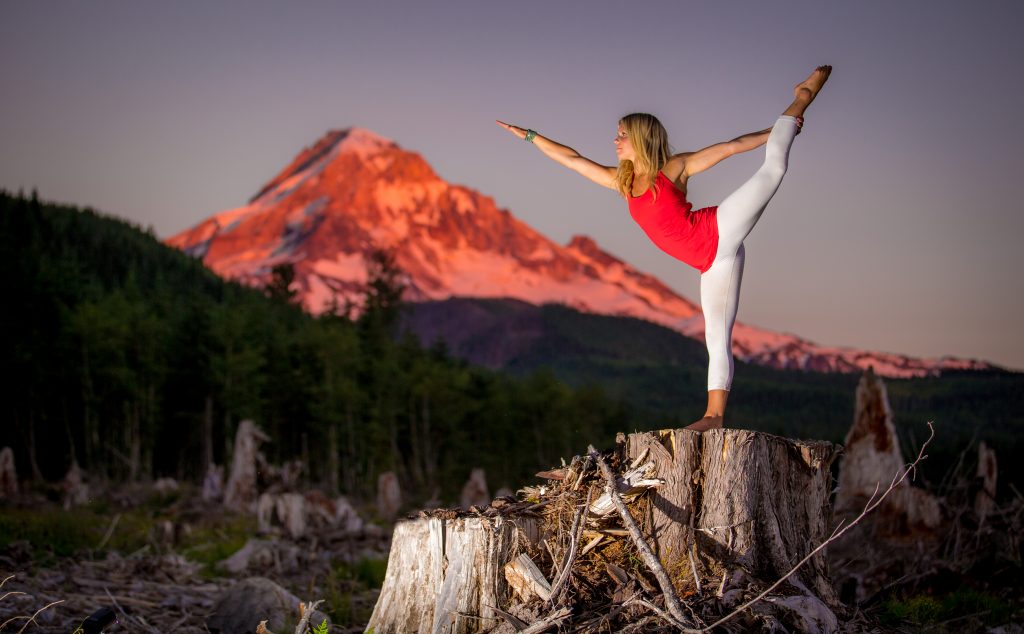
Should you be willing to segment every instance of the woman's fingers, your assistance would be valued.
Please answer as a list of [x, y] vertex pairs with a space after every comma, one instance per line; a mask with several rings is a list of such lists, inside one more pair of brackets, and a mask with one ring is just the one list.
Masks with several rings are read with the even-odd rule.
[[498, 120], [495, 122], [500, 126], [504, 128], [520, 138], [525, 138], [526, 134], [525, 130], [516, 126]]

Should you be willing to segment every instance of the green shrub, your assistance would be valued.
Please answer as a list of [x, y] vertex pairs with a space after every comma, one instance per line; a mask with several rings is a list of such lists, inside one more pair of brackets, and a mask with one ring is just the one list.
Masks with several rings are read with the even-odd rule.
[[379, 589], [383, 584], [387, 563], [386, 559], [364, 558], [352, 563], [336, 562], [326, 580], [324, 586], [324, 596], [325, 602], [322, 607], [335, 625], [348, 624], [363, 624], [368, 621], [373, 608], [372, 604], [359, 605], [353, 600], [353, 596], [375, 589]]

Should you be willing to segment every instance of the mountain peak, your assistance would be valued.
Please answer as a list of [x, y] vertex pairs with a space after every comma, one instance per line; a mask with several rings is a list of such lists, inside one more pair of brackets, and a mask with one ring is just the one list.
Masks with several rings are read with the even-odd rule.
[[319, 173], [338, 156], [344, 154], [354, 154], [363, 159], [382, 151], [390, 149], [400, 149], [396, 143], [365, 128], [351, 127], [329, 131], [312, 146], [304, 148], [282, 172], [263, 187], [248, 203], [253, 203], [274, 190], [282, 189], [283, 185], [301, 176]]
[[353, 152], [365, 157], [370, 154], [387, 149], [399, 149], [398, 145], [393, 141], [382, 136], [368, 129], [357, 127], [351, 127], [345, 129], [329, 132], [325, 138], [336, 138], [338, 153]]

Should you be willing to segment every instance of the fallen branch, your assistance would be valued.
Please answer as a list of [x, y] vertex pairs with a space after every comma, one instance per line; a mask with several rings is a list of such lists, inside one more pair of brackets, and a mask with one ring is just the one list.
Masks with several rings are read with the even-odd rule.
[[526, 628], [520, 631], [519, 634], [539, 634], [559, 625], [571, 616], [572, 612], [571, 608], [566, 607], [556, 611], [544, 618], [535, 622]]
[[692, 632], [696, 631], [685, 626], [670, 615], [653, 604], [643, 599], [638, 598], [634, 598], [624, 602], [624, 606], [633, 604], [640, 605], [654, 612], [660, 618], [671, 624], [673, 626], [685, 632]]
[[664, 595], [666, 606], [674, 619], [677, 627], [688, 629], [688, 620], [683, 612], [681, 604], [668, 575], [655, 554], [643, 538], [641, 531], [632, 517], [617, 491], [615, 476], [603, 458], [593, 447], [589, 445], [588, 453], [597, 463], [607, 482], [607, 491], [611, 500], [642, 557], [655, 576]]
[[295, 634], [305, 634], [309, 620], [316, 609], [324, 601], [318, 600], [310, 604], [300, 603], [300, 613], [301, 617], [299, 622], [295, 629]]
[[701, 630], [703, 632], [709, 632], [742, 612], [763, 598], [796, 572], [799, 568], [814, 556], [857, 524], [868, 514], [878, 507], [890, 493], [906, 479], [909, 474], [916, 473], [916, 468], [919, 462], [925, 458], [924, 451], [935, 435], [933, 423], [927, 422], [931, 434], [922, 445], [915, 460], [906, 466], [902, 471], [896, 473], [887, 489], [878, 497], [880, 483], [876, 487], [861, 513], [851, 522], [843, 526], [841, 521], [833, 532], [831, 536], [810, 552], [782, 577], [758, 595], [722, 618]]

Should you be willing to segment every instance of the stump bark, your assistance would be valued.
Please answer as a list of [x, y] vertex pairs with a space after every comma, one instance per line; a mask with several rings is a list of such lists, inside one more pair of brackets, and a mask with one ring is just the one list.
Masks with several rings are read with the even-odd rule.
[[[655, 537], [653, 546], [673, 578], [685, 577], [691, 571], [689, 552], [715, 577], [738, 567], [761, 579], [777, 579], [787, 572], [812, 549], [827, 538], [831, 516], [829, 497], [831, 486], [830, 465], [837, 454], [835, 446], [828, 442], [794, 440], [747, 430], [716, 430], [700, 433], [679, 429], [670, 431], [630, 434], [626, 440], [626, 457], [632, 462], [646, 453], [656, 464], [655, 476], [666, 482], [651, 495], [652, 511], [648, 529]], [[833, 607], [838, 601], [831, 583], [824, 555], [819, 553], [794, 576], [815, 595]]]
[[[757, 432], [729, 429], [699, 433], [681, 429], [621, 435], [613, 459], [619, 473], [649, 464], [645, 477], [664, 480], [663, 484], [638, 498], [629, 506], [679, 594], [695, 592], [697, 575], [706, 594], [709, 587], [725, 587], [724, 576], [776, 581], [827, 537], [830, 518], [831, 463], [838, 452], [830, 442], [792, 440]], [[528, 496], [539, 495], [540, 499], [513, 505], [548, 514], [563, 513], [557, 521], [502, 513], [490, 518], [453, 513], [449, 520], [434, 517], [403, 521], [396, 526], [384, 586], [366, 631], [378, 634], [393, 632], [463, 633], [490, 630], [501, 623], [498, 610], [512, 612], [517, 600], [502, 571], [526, 549], [552, 584], [564, 557], [552, 543], [567, 543], [566, 530], [588, 489], [599, 493], [604, 481], [590, 461], [576, 457], [570, 467], [538, 474], [561, 483], [528, 489]], [[600, 569], [600, 575], [587, 578], [587, 592], [592, 595], [603, 578], [607, 583], [606, 565], [633, 548], [623, 531], [611, 530], [608, 516], [586, 515], [582, 540], [601, 544], [583, 549], [569, 568], [581, 577]], [[775, 595], [813, 596], [829, 606], [838, 606], [824, 556], [815, 556]], [[645, 573], [633, 568], [634, 578]]]

